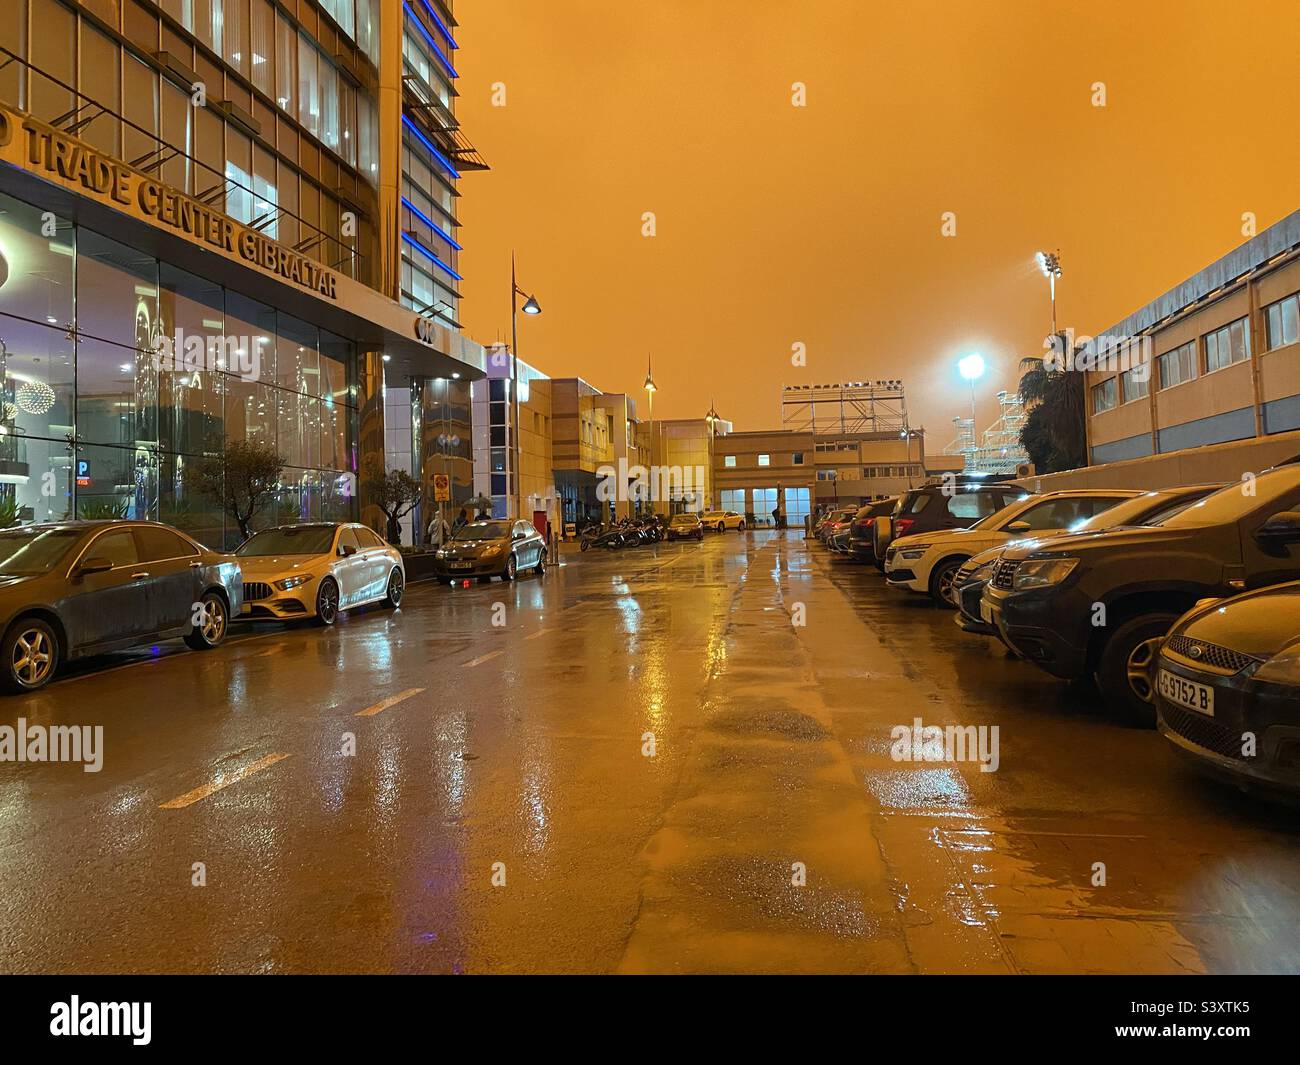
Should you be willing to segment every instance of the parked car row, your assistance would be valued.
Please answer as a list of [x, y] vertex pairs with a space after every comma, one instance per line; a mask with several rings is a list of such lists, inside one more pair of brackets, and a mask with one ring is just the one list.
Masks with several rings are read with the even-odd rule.
[[966, 633], [1000, 640], [1015, 656], [1062, 680], [1094, 683], [1106, 704], [1134, 723], [1156, 724], [1178, 752], [1242, 786], [1300, 793], [1300, 461], [1300, 457], [1237, 483], [1182, 486], [1146, 492], [1089, 488], [1033, 494], [1012, 485], [929, 485], [899, 497], [888, 516], [869, 503], [847, 519], [850, 527], [871, 521], [873, 552], [848, 550], [853, 558], [881, 563], [889, 586], [930, 596], [937, 604], [956, 609], [956, 622]]
[[155, 522], [116, 520], [37, 524], [0, 530], [0, 687], [9, 692], [31, 692], [46, 685], [66, 661], [181, 636], [192, 649], [208, 650], [222, 643], [234, 618], [313, 619], [326, 627], [335, 623], [339, 612], [378, 601], [396, 609], [404, 595], [405, 573], [400, 553], [364, 525], [352, 523], [312, 523], [256, 532], [232, 554], [212, 551], [181, 531]]

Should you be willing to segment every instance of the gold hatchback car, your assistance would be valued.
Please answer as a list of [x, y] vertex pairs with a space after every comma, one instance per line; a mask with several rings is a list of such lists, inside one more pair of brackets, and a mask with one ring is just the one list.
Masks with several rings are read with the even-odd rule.
[[242, 618], [288, 620], [313, 617], [321, 625], [333, 625], [339, 612], [382, 600], [389, 608], [399, 607], [404, 593], [405, 577], [401, 553], [364, 525], [352, 523], [311, 523], [278, 527], [257, 532], [235, 551], [243, 572], [243, 595]]

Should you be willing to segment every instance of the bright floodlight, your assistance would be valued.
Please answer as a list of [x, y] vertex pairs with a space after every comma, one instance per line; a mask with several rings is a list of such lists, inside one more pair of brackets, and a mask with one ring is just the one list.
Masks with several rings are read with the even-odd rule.
[[537, 315], [541, 313], [540, 306], [534, 297], [529, 296], [522, 308], [523, 312], [530, 315]]
[[1039, 251], [1035, 256], [1036, 261], [1044, 276], [1061, 276], [1060, 258], [1058, 254]]
[[959, 370], [963, 378], [969, 381], [974, 381], [983, 375], [985, 370], [985, 361], [979, 353], [973, 353], [962, 358], [959, 362]]

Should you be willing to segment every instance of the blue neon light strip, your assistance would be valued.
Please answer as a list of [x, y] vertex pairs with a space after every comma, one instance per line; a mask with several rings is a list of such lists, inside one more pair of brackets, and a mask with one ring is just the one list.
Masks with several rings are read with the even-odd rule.
[[408, 117], [404, 113], [403, 122], [407, 128], [448, 172], [452, 177], [457, 178], [461, 176], [456, 170], [449, 159], [428, 140]]
[[422, 5], [437, 26], [439, 30], [453, 49], [458, 49], [459, 46], [453, 37], [449, 29], [441, 18], [434, 10], [428, 2], [428, 0], [421, 0]]
[[419, 30], [424, 39], [439, 61], [449, 73], [452, 78], [458, 78], [458, 74], [448, 59], [411, 8], [404, 0], [403, 5], [406, 14]]
[[432, 263], [458, 282], [464, 278], [446, 264], [433, 252], [409, 234], [403, 231], [402, 236], [407, 242], [433, 262]]
[[401, 198], [404, 205], [414, 214], [457, 251], [463, 250], [461, 245], [439, 225], [423, 212], [404, 194]]

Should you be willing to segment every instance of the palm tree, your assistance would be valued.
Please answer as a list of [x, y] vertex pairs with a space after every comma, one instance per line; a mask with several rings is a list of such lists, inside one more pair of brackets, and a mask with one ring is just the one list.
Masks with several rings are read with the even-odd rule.
[[[1041, 472], [1054, 472], [1086, 465], [1086, 429], [1084, 373], [1078, 370], [1049, 368], [1042, 358], [1027, 357], [1021, 360], [1021, 377], [1018, 388], [1020, 398], [1030, 412], [1030, 418], [1021, 433], [1021, 445], [1038, 453], [1030, 455]], [[1031, 422], [1033, 427], [1026, 440], [1026, 434]], [[1047, 467], [1040, 465], [1040, 455]]]

